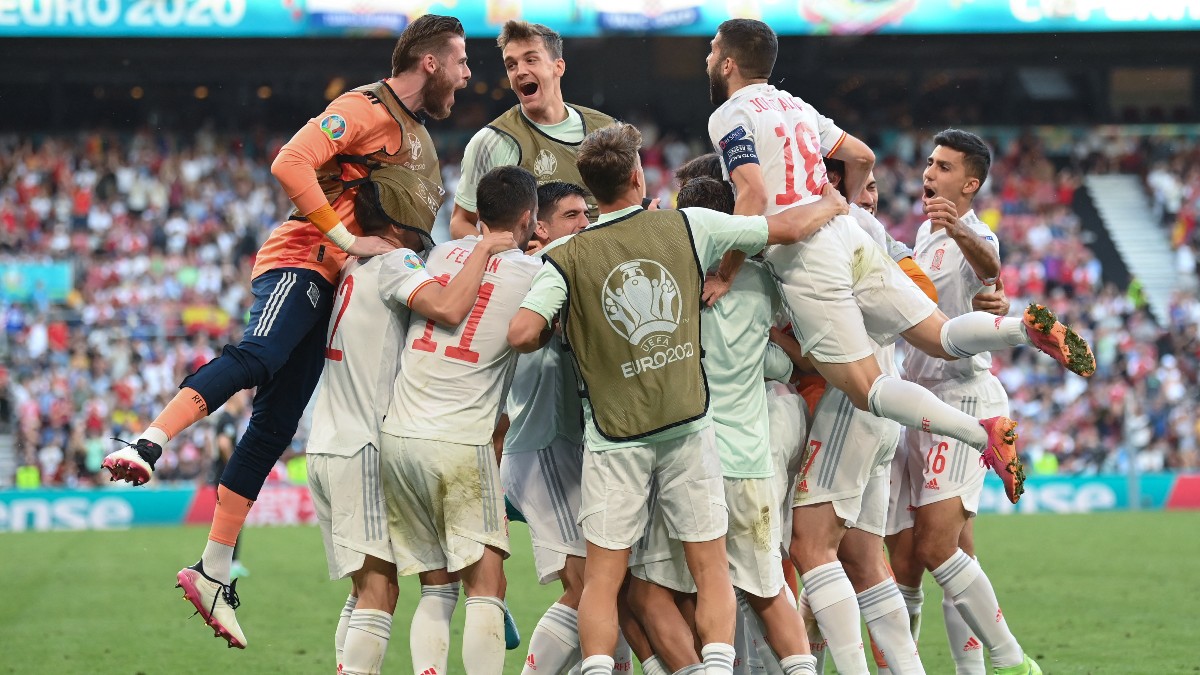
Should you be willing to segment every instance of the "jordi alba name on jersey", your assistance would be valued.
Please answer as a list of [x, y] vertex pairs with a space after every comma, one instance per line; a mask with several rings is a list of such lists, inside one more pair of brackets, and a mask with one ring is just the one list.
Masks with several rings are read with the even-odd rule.
[[738, 90], [709, 117], [709, 138], [722, 160], [725, 175], [731, 175], [738, 167], [748, 164], [760, 164], [767, 193], [767, 205], [764, 215], [772, 215], [794, 205], [815, 202], [827, 180], [822, 157], [835, 153], [845, 137], [845, 132], [801, 99], [767, 84], [753, 84]]

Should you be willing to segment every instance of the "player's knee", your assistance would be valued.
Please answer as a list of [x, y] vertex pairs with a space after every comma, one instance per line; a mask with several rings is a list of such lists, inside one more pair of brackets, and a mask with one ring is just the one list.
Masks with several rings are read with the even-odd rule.
[[957, 548], [956, 543], [943, 541], [934, 536], [918, 536], [915, 546], [916, 557], [925, 568], [932, 571], [938, 567], [952, 556]]

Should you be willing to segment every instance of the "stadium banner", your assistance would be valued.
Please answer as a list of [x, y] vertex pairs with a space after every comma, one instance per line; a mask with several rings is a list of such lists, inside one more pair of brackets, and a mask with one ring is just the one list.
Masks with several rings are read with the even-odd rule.
[[[985, 481], [980, 507], [981, 513], [1088, 513], [1131, 509], [1130, 477], [1122, 475], [1070, 476], [1030, 476], [1025, 483], [1025, 492], [1016, 506], [1007, 501], [1000, 479], [990, 472]], [[1138, 477], [1138, 508], [1149, 510], [1200, 508], [1200, 485], [1194, 476], [1181, 476], [1174, 474], [1146, 474]]]
[[73, 287], [73, 270], [70, 263], [41, 263], [8, 261], [0, 263], [0, 303], [29, 303], [38, 300], [59, 303], [65, 302]]
[[[132, 527], [211, 523], [216, 501], [215, 488], [189, 486], [150, 488], [80, 489], [0, 490], [0, 533], [31, 531], [124, 529]], [[247, 519], [247, 525], [277, 525], [316, 524], [316, 516], [307, 486], [267, 484]]]
[[1046, 0], [849, 0], [834, 3], [823, 0], [482, 0], [475, 2], [416, 0], [0, 0], [0, 37], [204, 37], [393, 36], [414, 19], [426, 13], [448, 14], [460, 18], [469, 38], [494, 38], [504, 21], [515, 18], [547, 24], [567, 36], [595, 36], [621, 33], [712, 36], [721, 22], [729, 18], [752, 18], [766, 21], [781, 35], [861, 34], [877, 33], [914, 34], [1200, 30], [1200, 4], [1195, 0], [1080, 0], [1065, 3]]
[[[215, 487], [187, 485], [174, 487], [148, 488], [0, 490], [0, 533], [32, 531], [125, 529], [130, 527], [193, 524], [207, 525], [211, 522], [216, 502]], [[1125, 476], [1033, 476], [1026, 481], [1026, 491], [1018, 505], [1009, 504], [999, 480], [990, 474], [985, 482], [981, 505], [982, 513], [1085, 513], [1126, 510], [1130, 508], [1129, 479]], [[246, 522], [252, 526], [315, 524], [316, 515], [307, 486], [284, 483], [270, 483], [264, 487]], [[1146, 510], [1200, 510], [1200, 475], [1150, 474], [1141, 476], [1139, 482], [1139, 507]]]

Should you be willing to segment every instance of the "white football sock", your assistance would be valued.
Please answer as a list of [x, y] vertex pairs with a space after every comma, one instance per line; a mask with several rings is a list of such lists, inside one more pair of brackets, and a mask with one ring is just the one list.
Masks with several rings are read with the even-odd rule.
[[817, 675], [816, 664], [816, 659], [811, 655], [792, 655], [781, 659], [781, 665], [785, 675]]
[[204, 574], [224, 584], [230, 584], [230, 571], [233, 558], [234, 547], [208, 539], [201, 559], [203, 566]]
[[465, 672], [469, 675], [492, 675], [503, 672], [505, 655], [504, 602], [496, 597], [477, 596], [467, 598], [465, 605], [465, 619], [463, 633], [462, 658]]
[[929, 431], [936, 435], [948, 435], [981, 451], [987, 444], [988, 438], [986, 430], [980, 425], [979, 420], [949, 405], [921, 386], [889, 375], [880, 375], [872, 385], [868, 397], [869, 410], [876, 416], [893, 420], [911, 429]]
[[735, 657], [735, 650], [732, 644], [714, 642], [703, 645], [701, 652], [705, 675], [731, 675], [733, 671], [733, 664]]
[[871, 636], [887, 661], [889, 669], [906, 675], [910, 673], [923, 675], [924, 671], [909, 629], [908, 612], [903, 598], [894, 581], [889, 578], [857, 595], [857, 599], [863, 619]]
[[910, 632], [915, 643], [918, 642], [920, 637], [922, 606], [924, 598], [923, 589], [920, 587], [912, 587], [896, 584], [904, 600], [908, 612]]
[[585, 658], [582, 663], [581, 675], [612, 675], [615, 661], [611, 656], [605, 655], [595, 655]]
[[161, 428], [155, 426], [151, 426], [146, 428], [144, 432], [139, 436], [139, 440], [144, 439], [163, 447], [167, 444], [170, 438]]
[[[748, 666], [751, 673], [764, 673], [768, 675], [783, 675], [783, 670], [777, 657], [765, 639], [765, 630], [760, 618], [746, 600], [745, 593], [738, 589], [734, 589], [738, 605], [740, 623], [738, 629], [744, 629], [746, 643]], [[791, 594], [790, 589], [785, 585], [784, 590], [794, 607], [795, 601]]]
[[670, 675], [670, 672], [666, 670], [666, 669], [656, 655], [654, 655], [641, 662], [641, 668], [644, 675]]
[[735, 611], [735, 619], [734, 645], [735, 655], [733, 665], [733, 675], [749, 675], [750, 671], [749, 648], [751, 641], [747, 634], [748, 628], [745, 613], [739, 601], [739, 606]]
[[630, 646], [623, 634], [618, 632], [618, 640], [614, 654], [614, 671], [618, 673], [633, 673], [633, 654]]
[[977, 562], [960, 549], [946, 561], [932, 572], [935, 579], [951, 599], [964, 619], [991, 654], [993, 669], [1020, 665], [1023, 661], [1023, 652], [1007, 625], [990, 581]]
[[951, 655], [955, 663], [955, 675], [987, 675], [984, 657], [984, 646], [966, 623], [961, 614], [948, 595], [944, 595], [942, 608]]
[[339, 619], [335, 633], [335, 644], [336, 662], [341, 663], [343, 655], [345, 641], [350, 619], [353, 612], [357, 604], [358, 598], [353, 595], [349, 595], [340, 613]]
[[868, 675], [860, 625], [860, 615], [856, 596], [840, 562], [834, 561], [817, 567], [802, 575], [802, 580], [812, 612], [818, 623], [822, 634], [828, 640], [828, 651], [841, 675]]
[[450, 623], [458, 601], [460, 584], [455, 582], [442, 585], [421, 585], [421, 598], [413, 614], [410, 629], [410, 650], [413, 672], [422, 675], [432, 668], [432, 675], [446, 675], [450, 637]]
[[959, 358], [968, 358], [977, 354], [994, 351], [1003, 351], [1016, 346], [1029, 344], [1021, 318], [1006, 317], [1001, 319], [985, 312], [972, 312], [947, 320], [942, 328], [940, 335], [943, 348], [950, 354]]
[[538, 623], [529, 639], [529, 648], [523, 672], [526, 675], [534, 675], [539, 672], [558, 673], [575, 660], [579, 649], [579, 640], [576, 610], [558, 602], [550, 606]]
[[798, 609], [804, 623], [811, 653], [816, 660], [816, 670], [819, 674], [824, 672], [824, 666], [827, 653], [828, 642], [821, 633], [820, 628], [811, 610], [807, 589], [802, 589], [799, 600]]
[[388, 645], [393, 616], [384, 610], [355, 609], [349, 621], [343, 656], [340, 671], [340, 675], [379, 675]]

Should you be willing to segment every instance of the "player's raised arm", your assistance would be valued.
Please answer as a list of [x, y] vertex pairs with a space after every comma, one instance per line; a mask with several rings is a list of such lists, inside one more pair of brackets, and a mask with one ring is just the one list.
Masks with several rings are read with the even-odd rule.
[[836, 216], [849, 214], [849, 207], [844, 197], [831, 185], [827, 183], [822, 190], [822, 196], [818, 201], [793, 207], [767, 217], [768, 231], [767, 245], [792, 244], [807, 238]]
[[477, 244], [460, 271], [447, 285], [426, 284], [412, 294], [408, 300], [409, 307], [427, 318], [448, 326], [456, 326], [466, 318], [475, 303], [488, 260], [493, 254], [518, 247], [511, 231], [488, 232], [485, 225], [483, 239]]
[[452, 239], [460, 239], [468, 236], [477, 235], [479, 231], [478, 224], [478, 213], [467, 209], [456, 202], [454, 205], [449, 226], [450, 233]]
[[271, 170], [301, 214], [337, 246], [352, 255], [369, 256], [385, 253], [393, 249], [392, 244], [379, 237], [357, 237], [349, 231], [327, 199], [317, 179], [317, 170], [353, 144], [367, 131], [361, 126], [361, 119], [369, 116], [359, 108], [372, 105], [364, 96], [342, 96], [335, 100], [320, 117], [314, 118], [304, 125], [280, 151], [272, 164]]
[[868, 184], [875, 161], [875, 156], [872, 150], [863, 142], [847, 132], [827, 156], [841, 160], [845, 163], [845, 174], [846, 194], [857, 197]]

